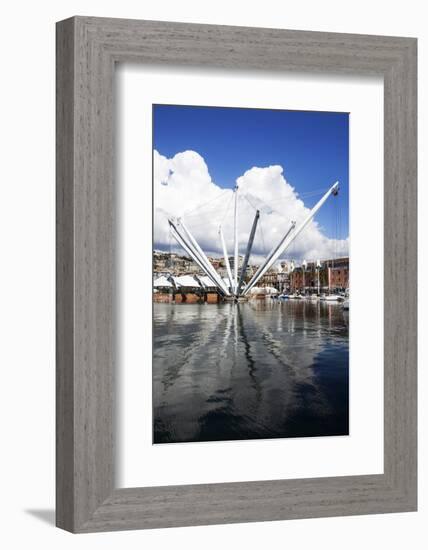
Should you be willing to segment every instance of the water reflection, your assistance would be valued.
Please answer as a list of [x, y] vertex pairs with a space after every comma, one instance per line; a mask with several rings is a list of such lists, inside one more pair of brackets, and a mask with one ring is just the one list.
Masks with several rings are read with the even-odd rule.
[[237, 305], [224, 303], [216, 305], [154, 303], [153, 399], [154, 407], [154, 443], [335, 435], [348, 434], [348, 327], [347, 316], [339, 305], [320, 302], [258, 300]]

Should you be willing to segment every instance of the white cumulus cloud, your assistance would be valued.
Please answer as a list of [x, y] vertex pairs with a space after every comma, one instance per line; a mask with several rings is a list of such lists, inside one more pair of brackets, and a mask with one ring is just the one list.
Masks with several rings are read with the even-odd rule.
[[[169, 216], [182, 218], [203, 249], [209, 254], [222, 255], [221, 245], [218, 230], [222, 226], [229, 254], [233, 253], [233, 191], [229, 189], [222, 189], [212, 181], [206, 162], [196, 151], [183, 151], [169, 159], [154, 150], [154, 246], [161, 249], [178, 248], [170, 234], [167, 220]], [[261, 211], [260, 219], [253, 248], [253, 261], [260, 259], [276, 244], [289, 228], [291, 221], [301, 222], [310, 210], [299, 197], [294, 188], [286, 180], [281, 166], [276, 165], [265, 167], [252, 167], [237, 179], [239, 190], [238, 208], [240, 253], [244, 254], [256, 207]], [[317, 222], [313, 220], [284, 254], [286, 258], [315, 260], [319, 258], [324, 259], [348, 254], [348, 239], [340, 240], [331, 239], [326, 236]]]

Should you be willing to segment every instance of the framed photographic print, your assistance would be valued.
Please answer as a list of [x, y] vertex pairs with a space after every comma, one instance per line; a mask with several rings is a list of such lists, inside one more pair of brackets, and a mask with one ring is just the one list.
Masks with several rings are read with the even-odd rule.
[[57, 24], [57, 526], [73, 532], [84, 532], [406, 511], [416, 510], [416, 39], [404, 38], [77, 17]]

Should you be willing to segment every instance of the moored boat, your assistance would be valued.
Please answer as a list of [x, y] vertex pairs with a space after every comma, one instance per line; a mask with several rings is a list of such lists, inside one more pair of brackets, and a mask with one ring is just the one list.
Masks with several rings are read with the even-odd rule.
[[329, 302], [343, 302], [344, 300], [345, 299], [341, 296], [337, 294], [329, 294], [331, 295], [327, 295], [323, 298], [320, 299], [324, 299], [322, 300]]

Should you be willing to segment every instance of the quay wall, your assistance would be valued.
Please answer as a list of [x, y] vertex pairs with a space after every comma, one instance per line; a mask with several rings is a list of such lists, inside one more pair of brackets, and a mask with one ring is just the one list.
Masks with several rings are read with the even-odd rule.
[[173, 293], [163, 292], [159, 292], [157, 293], [153, 293], [153, 301], [156, 303], [192, 303], [205, 302], [210, 304], [214, 304], [219, 303], [221, 299], [220, 295], [216, 292], [207, 292], [200, 294], [193, 292], [177, 292]]
[[154, 293], [153, 296], [153, 301], [157, 303], [172, 303], [173, 301], [173, 294], [161, 293]]
[[205, 293], [206, 301], [208, 303], [216, 303], [220, 302], [220, 297], [218, 293], [215, 292]]
[[190, 293], [176, 293], [174, 297], [175, 304], [176, 303], [196, 303], [204, 300], [203, 299], [203, 298], [197, 294], [189, 292]]

